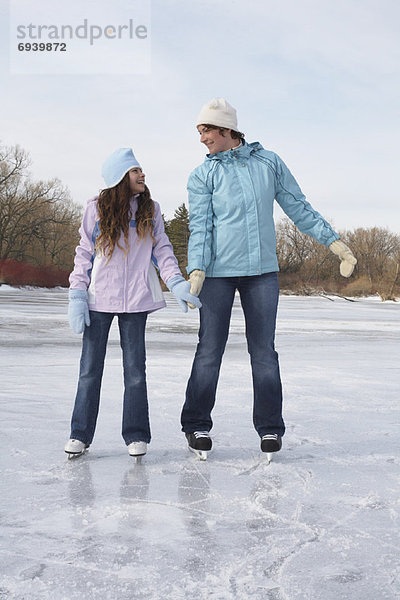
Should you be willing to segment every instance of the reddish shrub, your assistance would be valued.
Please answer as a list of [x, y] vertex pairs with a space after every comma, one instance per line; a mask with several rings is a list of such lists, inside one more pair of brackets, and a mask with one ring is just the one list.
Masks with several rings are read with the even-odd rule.
[[23, 286], [28, 285], [44, 287], [69, 286], [68, 282], [69, 272], [67, 271], [58, 269], [52, 266], [43, 265], [39, 266], [32, 265], [22, 261], [18, 261], [11, 259], [0, 260], [0, 283]]

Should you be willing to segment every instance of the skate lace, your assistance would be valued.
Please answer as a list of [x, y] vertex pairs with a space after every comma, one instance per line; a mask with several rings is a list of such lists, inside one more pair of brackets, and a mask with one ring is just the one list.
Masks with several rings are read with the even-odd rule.
[[278, 439], [278, 435], [276, 434], [267, 434], [262, 437], [262, 440], [276, 440]]
[[210, 437], [208, 432], [206, 431], [196, 431], [192, 434], [194, 435], [196, 439], [203, 438], [208, 438]]

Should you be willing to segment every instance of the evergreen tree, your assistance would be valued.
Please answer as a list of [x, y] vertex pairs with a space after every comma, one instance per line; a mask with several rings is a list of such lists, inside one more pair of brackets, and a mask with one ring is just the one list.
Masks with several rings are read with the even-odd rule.
[[174, 250], [174, 253], [178, 261], [180, 268], [185, 277], [187, 262], [187, 255], [189, 235], [189, 214], [184, 202], [175, 210], [173, 219], [166, 221], [166, 231]]

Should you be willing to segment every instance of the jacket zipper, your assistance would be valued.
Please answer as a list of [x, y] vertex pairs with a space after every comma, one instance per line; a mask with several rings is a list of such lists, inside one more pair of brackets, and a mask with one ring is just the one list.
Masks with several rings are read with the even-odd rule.
[[[127, 279], [127, 266], [129, 254], [129, 252], [127, 252], [127, 253], [123, 258], [124, 263], [123, 280], [124, 297], [123, 304], [123, 312], [127, 312], [127, 296], [128, 292]], [[130, 235], [127, 239], [129, 240]], [[129, 232], [130, 234], [130, 229]]]

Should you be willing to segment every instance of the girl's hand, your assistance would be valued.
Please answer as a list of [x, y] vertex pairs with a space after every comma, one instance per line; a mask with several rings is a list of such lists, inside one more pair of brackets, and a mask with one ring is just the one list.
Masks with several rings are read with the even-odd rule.
[[195, 307], [200, 308], [202, 307], [200, 300], [195, 296], [190, 293], [190, 282], [185, 280], [182, 276], [177, 276], [172, 278], [167, 282], [167, 286], [177, 299], [178, 303], [182, 309], [186, 313], [188, 310], [188, 303], [192, 303]]
[[69, 299], [68, 316], [71, 329], [77, 334], [82, 334], [86, 326], [90, 326], [90, 319], [88, 305], [88, 295], [86, 290], [74, 289], [69, 289]]

